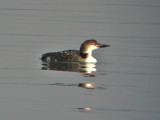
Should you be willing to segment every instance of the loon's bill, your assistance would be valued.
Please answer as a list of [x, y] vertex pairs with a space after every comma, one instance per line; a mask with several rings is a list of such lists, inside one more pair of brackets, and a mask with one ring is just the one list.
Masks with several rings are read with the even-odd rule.
[[99, 48], [103, 48], [111, 46], [109, 45], [101, 44], [96, 41], [97, 40], [91, 39], [91, 40], [87, 40], [82, 43], [80, 47], [80, 50], [68, 50], [56, 52], [52, 52], [46, 53], [42, 55], [41, 60], [44, 62], [94, 62], [94, 63], [98, 61], [92, 56], [92, 51], [97, 49]]

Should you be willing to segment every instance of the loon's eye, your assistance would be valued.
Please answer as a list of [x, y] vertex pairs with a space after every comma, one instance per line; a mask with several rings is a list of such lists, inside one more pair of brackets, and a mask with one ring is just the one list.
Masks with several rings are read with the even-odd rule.
[[91, 45], [94, 45], [94, 43], [91, 43]]

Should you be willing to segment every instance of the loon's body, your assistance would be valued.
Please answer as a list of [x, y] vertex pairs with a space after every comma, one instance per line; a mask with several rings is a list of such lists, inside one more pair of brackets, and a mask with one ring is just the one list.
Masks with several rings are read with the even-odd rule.
[[41, 60], [45, 62], [97, 62], [97, 61], [92, 55], [92, 50], [94, 50], [100, 48], [109, 47], [109, 45], [100, 44], [95, 40], [91, 39], [93, 40], [88, 40], [84, 41], [81, 45], [80, 50], [69, 50], [57, 52], [51, 52], [43, 54]]

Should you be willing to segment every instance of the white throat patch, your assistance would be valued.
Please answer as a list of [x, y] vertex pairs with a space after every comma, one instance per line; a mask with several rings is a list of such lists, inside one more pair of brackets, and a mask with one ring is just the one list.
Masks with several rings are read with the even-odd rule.
[[87, 54], [92, 55], [92, 51], [97, 49], [99, 48], [93, 45], [92, 45], [87, 49], [86, 53], [89, 53]]
[[98, 61], [92, 56], [90, 55], [89, 54], [87, 58], [81, 58], [83, 57], [79, 58], [80, 63], [81, 62], [85, 62], [92, 63], [96, 63]]

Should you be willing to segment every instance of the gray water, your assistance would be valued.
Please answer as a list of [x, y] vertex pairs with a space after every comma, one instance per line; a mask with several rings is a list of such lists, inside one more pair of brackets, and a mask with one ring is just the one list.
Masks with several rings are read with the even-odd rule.
[[[3, 120], [88, 120], [160, 120], [160, 43], [160, 1], [156, 0], [1, 0], [0, 3], [0, 88], [0, 119]], [[85, 40], [94, 38], [99, 42], [112, 45], [111, 47], [101, 49], [94, 51], [94, 55], [98, 61], [93, 70], [79, 71], [80, 70], [72, 71], [50, 69], [42, 70], [41, 62], [39, 59], [43, 53], [68, 49], [79, 49], [80, 44]], [[78, 86], [84, 83], [92, 83], [96, 86], [95, 89], [89, 89]]]

